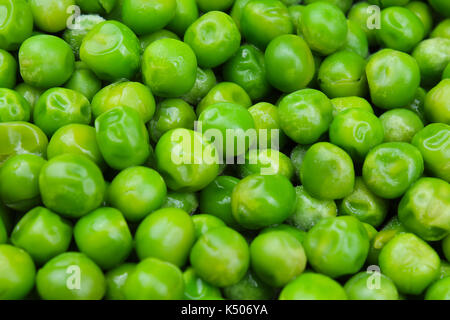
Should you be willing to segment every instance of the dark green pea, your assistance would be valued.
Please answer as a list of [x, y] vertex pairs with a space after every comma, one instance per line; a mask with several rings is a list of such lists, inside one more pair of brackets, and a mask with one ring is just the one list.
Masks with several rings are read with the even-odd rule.
[[90, 124], [92, 116], [91, 106], [87, 98], [79, 92], [70, 89], [62, 88], [53, 88], [44, 92], [40, 97], [35, 106], [33, 115], [34, 123], [38, 126], [49, 136], [53, 135], [53, 133], [63, 126], [74, 123], [83, 124]]
[[337, 114], [330, 126], [329, 133], [330, 141], [334, 144], [344, 149], [355, 161], [362, 162], [369, 151], [374, 147], [383, 142], [384, 133], [381, 121], [373, 114], [364, 110], [355, 108], [351, 108]]
[[425, 98], [424, 110], [426, 118], [431, 122], [437, 122], [444, 123], [450, 125], [450, 79], [444, 79], [428, 92]]
[[248, 109], [253, 118], [257, 132], [258, 142], [258, 146], [260, 149], [269, 148], [283, 148], [287, 141], [287, 138], [283, 131], [281, 130], [278, 112], [278, 108], [270, 103], [265, 102], [261, 102], [253, 106]]
[[356, 217], [362, 222], [367, 223], [374, 227], [378, 227], [382, 224], [386, 217], [388, 212], [388, 202], [372, 193], [368, 188], [361, 177], [357, 177], [355, 181], [355, 186], [353, 192], [342, 200], [339, 206], [339, 215], [350, 215]]
[[8, 52], [0, 48], [0, 88], [7, 88], [11, 89], [15, 86], [16, 82], [17, 74], [17, 63], [14, 57]]
[[337, 206], [333, 200], [323, 200], [314, 198], [306, 192], [303, 186], [299, 186], [295, 188], [296, 190], [296, 207], [293, 214], [288, 218], [287, 222], [293, 225], [297, 228], [304, 231], [308, 231], [321, 220], [328, 217], [336, 217], [337, 213]]
[[416, 295], [420, 294], [434, 281], [438, 279], [440, 268], [440, 260], [438, 254], [427, 243], [411, 233], [403, 233], [396, 236], [383, 247], [379, 257], [379, 263], [382, 273], [391, 278], [398, 289], [400, 293]]
[[366, 63], [365, 59], [356, 53], [344, 50], [343, 51], [339, 51], [329, 56], [321, 63], [318, 75], [318, 79], [321, 90], [330, 98], [350, 96], [357, 96], [364, 97], [367, 92], [367, 82], [365, 74], [365, 69]]
[[202, 279], [197, 275], [192, 267], [188, 267], [183, 274], [184, 284], [184, 300], [223, 300], [222, 295], [219, 288], [213, 286]]
[[105, 275], [106, 281], [106, 291], [105, 298], [108, 300], [125, 300], [124, 286], [130, 274], [134, 271], [136, 267], [136, 263], [125, 263], [111, 270]]
[[352, 193], [354, 187], [355, 173], [353, 163], [349, 155], [342, 149], [328, 142], [321, 142], [315, 144], [309, 148], [304, 157], [300, 172], [300, 178], [307, 192], [312, 196], [316, 198], [330, 200], [343, 198]]
[[348, 29], [347, 38], [346, 42], [342, 48], [343, 50], [347, 50], [356, 53], [365, 59], [367, 57], [369, 49], [368, 46], [368, 41], [367, 36], [363, 29], [362, 29], [358, 23], [352, 20], [347, 20]]
[[450, 39], [438, 38], [433, 38], [431, 39], [427, 39], [421, 42], [417, 45], [412, 53], [412, 55], [416, 60], [419, 66], [421, 74], [421, 84], [428, 87], [436, 85], [441, 79], [444, 70], [450, 62]]
[[450, 18], [450, 5], [447, 1], [443, 0], [429, 0], [428, 2], [435, 11], [439, 13], [443, 16], [447, 18]]
[[183, 192], [179, 192], [169, 191], [166, 196], [165, 200], [161, 206], [161, 208], [177, 208], [181, 209], [190, 214], [193, 214], [197, 209], [199, 205], [199, 202], [197, 198], [197, 194], [195, 193]]
[[279, 36], [285, 34], [291, 34], [294, 30], [287, 7], [282, 2], [275, 0], [251, 0], [243, 9], [240, 24], [243, 36], [245, 37], [247, 41], [263, 49], [268, 45], [270, 41]]
[[209, 214], [196, 214], [192, 216], [192, 220], [194, 224], [195, 232], [195, 238], [197, 239], [202, 235], [210, 230], [214, 229], [215, 228], [225, 226], [225, 224], [221, 219]]
[[77, 5], [80, 6], [80, 7], [83, 12], [94, 13], [102, 14], [111, 12], [117, 4], [117, 2], [119, 2], [122, 0], [76, 0]]
[[314, 270], [334, 278], [344, 275], [356, 273], [361, 269], [368, 255], [370, 243], [367, 232], [363, 224], [359, 220], [354, 217], [348, 216], [322, 219], [308, 232], [303, 243], [308, 261]]
[[192, 105], [197, 105], [208, 93], [216, 84], [216, 77], [214, 73], [211, 69], [205, 69], [197, 68], [197, 72], [196, 79], [195, 83], [193, 87], [189, 92], [182, 96], [185, 101]]
[[371, 113], [374, 114], [373, 108], [372, 107], [369, 102], [365, 99], [360, 97], [339, 97], [341, 98], [337, 98], [331, 99], [331, 100], [333, 111], [333, 117], [336, 117], [338, 113], [339, 113], [345, 110], [353, 108], [361, 109]]
[[300, 171], [306, 151], [309, 149], [310, 145], [298, 145], [293, 149], [292, 150], [290, 156], [291, 162], [294, 167], [295, 171], [295, 174], [298, 179], [300, 178]]
[[178, 128], [194, 129], [194, 122], [196, 121], [197, 117], [193, 108], [182, 99], [166, 99], [159, 104], [153, 119], [149, 122], [148, 127], [151, 139], [155, 142], [157, 142], [163, 134], [170, 130]]
[[385, 8], [395, 6], [403, 6], [407, 4], [410, 0], [367, 0], [369, 4], [380, 6], [381, 8]]
[[450, 262], [450, 235], [449, 235], [443, 239], [442, 242], [442, 247], [445, 258]]
[[[199, 16], [199, 11], [198, 6], [196, 0], [176, 0], [175, 14], [173, 18], [166, 27], [170, 30], [176, 33], [181, 36], [184, 34], [188, 27], [197, 20]], [[231, 0], [225, 0], [229, 2]]]
[[31, 108], [28, 102], [17, 92], [13, 90], [5, 88], [0, 88], [0, 122], [21, 121], [30, 121]]
[[198, 3], [199, 8], [202, 12], [215, 11], [227, 11], [233, 4], [234, 0], [197, 0], [197, 5]]
[[64, 87], [78, 92], [83, 94], [90, 102], [95, 95], [102, 87], [102, 83], [90, 69], [82, 62], [76, 62], [75, 66], [75, 70], [69, 80], [65, 83]]
[[31, 36], [33, 29], [33, 17], [29, 3], [25, 0], [18, 0], [16, 1], [2, 1], [0, 5], [2, 9], [2, 19], [0, 30], [0, 48], [6, 50], [17, 50], [24, 41]]
[[43, 207], [36, 207], [23, 216], [17, 224], [11, 234], [11, 241], [14, 246], [26, 250], [38, 265], [42, 265], [54, 257], [65, 252], [69, 247], [72, 237], [72, 226], [70, 222], [62, 218], [55, 213]]
[[352, 4], [353, 0], [306, 0], [303, 2], [307, 5], [318, 1], [325, 1], [335, 5], [345, 13], [349, 10]]
[[[350, 300], [399, 300], [399, 295], [396, 287], [392, 280], [383, 274], [379, 273], [360, 272], [348, 280], [345, 284], [344, 288]], [[374, 287], [369, 287], [369, 282]]]
[[277, 150], [271, 149], [251, 149], [245, 156], [245, 164], [239, 164], [238, 167], [239, 177], [244, 178], [253, 174], [264, 174], [262, 175], [278, 174], [283, 175], [290, 180], [294, 177], [294, 168], [289, 157], [282, 153]]
[[262, 281], [250, 270], [239, 282], [231, 286], [223, 288], [223, 291], [226, 298], [233, 300], [271, 300], [274, 296], [274, 289]]
[[383, 127], [384, 131], [384, 142], [410, 142], [416, 133], [424, 127], [422, 121], [418, 115], [412, 111], [405, 109], [394, 109], [386, 112], [382, 114], [379, 118]]
[[425, 109], [424, 105], [425, 103], [426, 93], [427, 93], [423, 88], [419, 87], [416, 91], [414, 98], [410, 103], [405, 106], [405, 108], [410, 110], [417, 114], [421, 120], [423, 124], [427, 124], [429, 122], [428, 121], [425, 116]]

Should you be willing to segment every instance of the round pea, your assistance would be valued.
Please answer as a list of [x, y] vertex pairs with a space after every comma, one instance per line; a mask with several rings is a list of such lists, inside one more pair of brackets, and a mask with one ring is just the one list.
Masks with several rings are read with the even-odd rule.
[[432, 122], [439, 122], [444, 123], [450, 125], [450, 79], [445, 79], [440, 82], [428, 92], [425, 98], [425, 102], [424, 107], [425, 114], [428, 120]]
[[219, 300], [223, 299], [219, 288], [213, 286], [199, 277], [196, 273], [192, 267], [188, 267], [183, 273], [184, 285], [184, 300]]
[[419, 116], [412, 111], [405, 109], [394, 109], [386, 112], [382, 114], [379, 118], [383, 127], [384, 131], [384, 142], [410, 142], [416, 133], [424, 127], [422, 121]]
[[83, 94], [90, 102], [95, 95], [102, 87], [102, 83], [91, 70], [87, 67], [85, 63], [81, 62], [76, 62], [75, 66], [75, 70], [69, 80], [65, 83], [64, 87], [78, 92]]
[[8, 52], [0, 48], [0, 88], [7, 88], [11, 89], [15, 86], [16, 82], [17, 72], [17, 63], [14, 57]]
[[422, 82], [423, 86], [434, 86], [440, 81], [444, 70], [450, 62], [450, 39], [440, 38], [434, 38], [430, 39], [427, 39], [421, 42], [417, 45], [411, 55], [416, 59], [420, 69]]
[[205, 69], [197, 68], [196, 80], [194, 85], [192, 89], [182, 97], [185, 101], [192, 105], [197, 105], [208, 93], [216, 84], [216, 77], [214, 73], [211, 69]]
[[233, 285], [223, 288], [223, 292], [226, 298], [233, 300], [269, 300], [274, 297], [274, 289], [262, 281], [250, 270], [239, 282]]
[[67, 26], [67, 22], [71, 13], [70, 12], [71, 6], [76, 5], [75, 0], [29, 0], [28, 2], [30, 6], [33, 15], [33, 19], [35, 24], [40, 30], [51, 33], [55, 33], [64, 30]]
[[107, 285], [105, 297], [108, 300], [125, 300], [124, 286], [130, 274], [134, 271], [136, 267], [136, 263], [125, 263], [111, 270], [105, 275], [106, 281], [106, 287]]
[[[183, 35], [189, 26], [197, 20], [199, 16], [199, 10], [198, 5], [196, 0], [176, 0], [175, 14], [173, 18], [167, 26], [167, 30], [168, 29], [174, 32], [179, 35]], [[204, 12], [206, 10], [201, 10]], [[227, 0], [225, 1], [231, 1]]]
[[360, 97], [356, 97], [352, 96], [354, 97], [343, 97], [335, 98], [331, 99], [332, 106], [333, 110], [333, 117], [337, 116], [337, 114], [345, 110], [352, 108], [356, 108], [364, 110], [373, 114], [374, 114], [373, 108], [372, 107], [369, 102], [365, 99]]
[[275, 149], [252, 149], [246, 154], [245, 159], [245, 163], [238, 166], [238, 171], [241, 178], [244, 178], [252, 174], [278, 174], [283, 175], [290, 180], [294, 177], [294, 168], [289, 157]]
[[192, 216], [192, 220], [194, 224], [195, 232], [195, 238], [197, 239], [202, 235], [210, 230], [214, 229], [215, 228], [225, 226], [225, 223], [219, 218], [213, 215], [207, 214], [196, 214]]
[[5, 88], [0, 88], [0, 122], [21, 121], [29, 121], [31, 114], [31, 108], [28, 102], [17, 92], [13, 90]]
[[141, 45], [142, 51], [144, 52], [147, 47], [154, 42], [161, 39], [169, 38], [177, 40], [181, 39], [174, 33], [168, 30], [162, 29], [146, 35], [144, 35], [139, 37], [139, 38]]
[[347, 20], [348, 29], [346, 42], [342, 48], [343, 50], [347, 50], [356, 53], [365, 59], [368, 55], [369, 51], [369, 46], [367, 36], [361, 26], [356, 22], [352, 20]]
[[450, 277], [446, 277], [446, 278], [441, 279], [432, 284], [427, 290], [425, 296], [425, 300], [450, 300]]
[[[344, 288], [350, 300], [399, 300], [399, 295], [397, 289], [394, 283], [386, 276], [380, 273], [375, 274], [367, 272], [360, 272], [348, 280], [345, 284]], [[373, 286], [367, 286], [370, 282]]]
[[0, 48], [6, 50], [17, 50], [24, 40], [31, 36], [33, 29], [33, 16], [30, 5], [27, 0], [19, 0], [15, 1], [5, 0], [1, 0], [0, 6], [3, 13], [0, 24]]
[[193, 214], [197, 209], [199, 205], [198, 198], [196, 193], [188, 192], [179, 192], [169, 191], [166, 196], [161, 208], [176, 208], [181, 209], [190, 214]]
[[43, 92], [44, 90], [28, 85], [30, 84], [23, 83], [19, 83], [14, 89], [14, 90], [25, 98], [25, 99], [29, 104], [31, 108], [31, 116], [34, 109], [35, 104], [38, 100], [40, 96]]

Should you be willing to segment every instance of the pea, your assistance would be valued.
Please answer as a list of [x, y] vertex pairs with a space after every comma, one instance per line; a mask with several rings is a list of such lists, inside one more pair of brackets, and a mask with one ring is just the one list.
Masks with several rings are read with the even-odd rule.
[[65, 83], [64, 87], [78, 92], [83, 94], [90, 102], [95, 95], [102, 87], [102, 83], [90, 69], [82, 62], [76, 62], [74, 71], [72, 75], [66, 83]]
[[0, 49], [7, 50], [17, 50], [24, 41], [31, 36], [33, 29], [33, 16], [30, 4], [25, 0], [18, 0], [13, 2], [8, 0], [2, 0], [0, 5], [4, 14], [0, 29]]
[[13, 90], [5, 88], [0, 88], [0, 122], [21, 121], [30, 121], [31, 108], [29, 104], [20, 94]]
[[425, 98], [425, 102], [424, 107], [425, 115], [429, 121], [434, 122], [439, 122], [444, 123], [450, 125], [450, 113], [448, 112], [450, 109], [450, 103], [448, 97], [450, 93], [450, 79], [445, 79], [440, 82], [428, 92]]
[[183, 274], [184, 284], [184, 296], [185, 300], [223, 300], [222, 295], [220, 289], [214, 286], [203, 280], [198, 276], [193, 268], [189, 266]]
[[125, 263], [111, 270], [105, 275], [106, 283], [106, 291], [105, 298], [108, 300], [125, 300], [125, 295], [124, 290], [125, 284], [130, 274], [134, 271], [136, 267], [136, 263]]
[[[399, 300], [399, 295], [396, 287], [392, 280], [386, 276], [382, 274], [373, 274], [366, 272], [360, 272], [354, 276], [346, 282], [344, 288], [350, 300]], [[372, 279], [372, 286], [370, 288], [368, 285]], [[374, 282], [378, 284], [373, 283]]]
[[422, 121], [419, 116], [412, 111], [405, 109], [392, 109], [382, 114], [379, 118], [383, 127], [384, 131], [384, 142], [411, 142], [415, 134], [421, 130], [424, 126]]
[[268, 300], [274, 297], [274, 289], [262, 281], [250, 270], [239, 282], [233, 285], [223, 288], [223, 291], [226, 298], [233, 300]]

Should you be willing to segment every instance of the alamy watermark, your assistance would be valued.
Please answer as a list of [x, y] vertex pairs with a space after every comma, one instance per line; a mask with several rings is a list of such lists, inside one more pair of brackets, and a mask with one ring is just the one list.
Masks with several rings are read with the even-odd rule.
[[367, 22], [366, 20], [366, 25], [369, 30], [380, 29], [381, 29], [381, 19], [380, 21], [381, 14], [381, 10], [379, 6], [375, 5], [371, 5], [367, 7], [366, 12], [368, 15]]

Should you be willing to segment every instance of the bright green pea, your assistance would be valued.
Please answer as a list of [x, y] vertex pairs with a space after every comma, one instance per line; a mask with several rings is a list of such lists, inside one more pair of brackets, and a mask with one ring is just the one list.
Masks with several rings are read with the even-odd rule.
[[450, 39], [450, 19], [445, 19], [438, 23], [433, 30], [430, 35], [430, 38], [434, 38], [439, 37], [443, 38]]
[[[168, 29], [176, 33], [182, 37], [189, 26], [197, 20], [199, 16], [199, 11], [198, 6], [196, 0], [176, 0], [175, 14], [173, 18], [167, 26], [167, 30]], [[201, 10], [204, 12], [206, 10]], [[225, 1], [231, 1], [227, 0]]]
[[432, 284], [427, 290], [425, 296], [425, 300], [450, 300], [450, 277], [445, 277], [447, 278], [441, 279]]
[[275, 226], [266, 228], [261, 230], [259, 234], [262, 234], [270, 232], [279, 231], [287, 232], [288, 233], [295, 237], [302, 244], [306, 235], [306, 232], [293, 226], [286, 224], [280, 224]]
[[271, 300], [274, 296], [274, 289], [262, 281], [250, 270], [239, 282], [233, 285], [223, 288], [223, 292], [226, 298], [233, 300]]
[[314, 60], [311, 51], [306, 43], [301, 37], [294, 35], [282, 35], [272, 40], [267, 47], [265, 54], [265, 59], [267, 78], [270, 84], [282, 92], [289, 93], [305, 88], [310, 83], [313, 78], [315, 70]]
[[141, 165], [148, 159], [150, 152], [149, 136], [145, 126], [138, 112], [128, 107], [116, 107], [104, 113], [96, 119], [95, 124], [97, 140], [100, 150], [107, 164], [111, 167], [117, 169], [124, 169], [132, 166]]
[[229, 59], [223, 66], [223, 75], [225, 81], [233, 82], [239, 85], [248, 93], [250, 98], [257, 101], [261, 100], [267, 97], [271, 90], [271, 88], [266, 78], [266, 70], [265, 66], [264, 53], [257, 48], [251, 45], [242, 45], [234, 56]]
[[34, 286], [35, 276], [36, 272], [34, 263], [29, 254], [25, 251], [19, 248], [5, 244], [1, 244], [0, 247], [0, 300], [19, 300], [25, 298]]
[[379, 118], [383, 127], [384, 131], [384, 142], [410, 142], [416, 133], [424, 128], [422, 121], [419, 116], [412, 111], [405, 109], [392, 109], [382, 114]]
[[216, 84], [216, 77], [214, 73], [211, 69], [205, 69], [197, 68], [197, 72], [196, 79], [195, 83], [192, 89], [187, 93], [180, 98], [184, 99], [187, 102], [192, 105], [197, 105], [208, 93]]
[[369, 60], [366, 67], [366, 73], [372, 102], [377, 106], [384, 109], [389, 109], [403, 107], [412, 102], [420, 83], [420, 69], [415, 59], [408, 54], [390, 49], [383, 49], [372, 55]]
[[197, 59], [194, 53], [190, 47], [181, 41], [167, 38], [155, 41], [146, 48], [143, 57], [142, 71], [145, 84], [149, 87], [155, 95], [162, 97], [179, 97], [189, 92], [193, 87], [196, 81]]
[[225, 287], [233, 285], [239, 282], [245, 275], [248, 270], [250, 262], [250, 257], [248, 244], [241, 234], [230, 228], [226, 227], [221, 227], [213, 229], [202, 235], [194, 245], [190, 253], [190, 261], [193, 268], [198, 276], [212, 285], [218, 287]]
[[243, 8], [240, 23], [243, 37], [249, 42], [263, 49], [274, 39], [281, 35], [293, 33], [294, 29], [288, 9], [282, 2], [275, 0], [252, 0]]
[[327, 2], [322, 2], [318, 1], [306, 6], [303, 12], [300, 24], [301, 26], [301, 32], [310, 48], [322, 55], [328, 55], [334, 52], [343, 46], [346, 42], [348, 29], [346, 19], [344, 13], [336, 6]]
[[34, 109], [34, 107], [40, 96], [43, 92], [44, 90], [37, 88], [36, 88], [25, 83], [19, 83], [14, 89], [15, 91], [24, 97], [27, 102], [28, 102], [31, 108], [31, 117]]
[[69, 45], [63, 40], [55, 36], [49, 35], [37, 35], [31, 37], [24, 41], [20, 48], [18, 55], [21, 75], [23, 79], [27, 84], [44, 89], [63, 85], [70, 77], [74, 71], [75, 61], [74, 55]]
[[425, 36], [429, 34], [433, 26], [433, 19], [432, 12], [430, 8], [426, 3], [418, 1], [413, 1], [408, 3], [405, 7], [412, 11], [421, 21], [424, 27], [424, 31]]
[[67, 22], [71, 14], [70, 8], [76, 4], [74, 0], [28, 0], [33, 16], [34, 24], [41, 30], [50, 33], [55, 33], [64, 30], [67, 26]]
[[189, 214], [193, 214], [197, 209], [199, 205], [199, 201], [198, 201], [196, 193], [184, 192], [179, 192], [169, 191], [166, 196], [161, 208], [176, 208], [181, 209]]
[[355, 108], [361, 109], [371, 113], [374, 114], [373, 108], [372, 107], [369, 102], [365, 99], [360, 97], [338, 97], [340, 98], [335, 98], [331, 99], [332, 106], [333, 110], [333, 117], [336, 117], [338, 113], [348, 109]]
[[307, 192], [315, 198], [332, 200], [335, 199], [341, 199], [352, 193], [354, 187], [355, 173], [353, 163], [349, 155], [342, 149], [328, 142], [321, 142], [315, 144], [309, 148], [304, 157], [300, 172], [300, 178]]
[[381, 46], [405, 52], [409, 52], [424, 38], [425, 32], [424, 26], [420, 19], [409, 9], [402, 7], [395, 6], [384, 9], [381, 11], [380, 22], [381, 28], [376, 30], [376, 36]]
[[297, 143], [304, 144], [309, 144], [315, 142], [327, 131], [332, 120], [332, 106], [330, 100], [320, 91], [313, 89], [303, 89], [290, 94], [284, 97], [281, 101], [278, 108], [278, 113], [280, 121], [280, 125], [285, 134]]
[[336, 203], [332, 200], [323, 200], [314, 198], [308, 194], [303, 186], [299, 186], [295, 188], [296, 190], [296, 206], [294, 212], [288, 219], [288, 223], [303, 231], [308, 231], [321, 220], [328, 217], [336, 217], [337, 213], [337, 208]]
[[364, 161], [362, 173], [364, 181], [370, 190], [378, 196], [388, 199], [392, 199], [397, 198], [404, 194], [409, 187], [421, 176], [424, 170], [424, 166], [423, 159], [418, 149], [412, 145], [404, 142], [390, 142], [384, 143], [377, 146], [370, 151]]
[[243, 10], [245, 7], [251, 0], [235, 0], [234, 4], [230, 13], [230, 15], [235, 22], [239, 29], [241, 30], [241, 28], [240, 24]]
[[17, 63], [14, 57], [8, 52], [0, 48], [0, 88], [7, 88], [11, 89], [15, 86], [16, 82], [17, 72]]
[[246, 229], [259, 229], [284, 222], [294, 211], [295, 205], [295, 190], [288, 178], [282, 175], [267, 175], [255, 174], [247, 177], [240, 181], [233, 190], [231, 198], [232, 213], [237, 222]]
[[26, 250], [38, 265], [42, 265], [54, 257], [67, 251], [72, 239], [72, 226], [70, 222], [62, 218], [55, 213], [43, 207], [36, 207], [25, 214], [17, 224], [11, 234], [11, 242], [17, 247]]
[[17, 121], [13, 122], [0, 123], [0, 167], [9, 158], [17, 154], [34, 154], [45, 158], [48, 143], [48, 139], [41, 129], [30, 123]]
[[7, 160], [0, 169], [0, 198], [5, 205], [15, 210], [22, 211], [28, 211], [40, 203], [40, 194], [38, 182], [40, 172], [46, 161], [42, 157], [31, 154], [23, 154], [19, 155], [15, 155]]
[[348, 19], [356, 24], [363, 30], [366, 35], [368, 42], [370, 46], [374, 46], [377, 42], [375, 34], [376, 32], [376, 28], [373, 28], [375, 20], [374, 21], [375, 16], [374, 16], [377, 12], [370, 8], [370, 4], [365, 1], [361, 1], [354, 4], [348, 13]]
[[230, 82], [221, 82], [216, 85], [212, 87], [200, 102], [197, 106], [196, 111], [197, 115], [200, 115], [207, 107], [215, 104], [224, 102], [238, 104], [246, 108], [248, 108], [253, 104], [247, 92], [241, 87], [237, 84]]
[[108, 300], [125, 300], [124, 286], [130, 274], [134, 271], [136, 267], [136, 263], [125, 263], [111, 270], [105, 275], [106, 281], [106, 293], [105, 298]]
[[179, 268], [169, 262], [165, 262], [155, 258], [147, 258], [136, 265], [135, 270], [129, 274], [123, 289], [125, 294], [125, 298], [129, 300], [179, 300], [183, 298], [184, 288], [184, 284], [183, 275]]
[[87, 67], [85, 63], [81, 62], [76, 62], [75, 66], [75, 70], [69, 80], [65, 83], [64, 87], [78, 92], [83, 94], [90, 102], [95, 95], [102, 87], [102, 83], [91, 70]]
[[219, 218], [229, 226], [234, 228], [238, 225], [232, 214], [231, 199], [232, 191], [239, 182], [239, 179], [231, 176], [219, 176], [201, 191], [200, 196], [200, 211], [204, 212]]
[[117, 2], [121, 2], [121, 0], [76, 0], [77, 5], [80, 6], [83, 12], [94, 13], [102, 14], [106, 13], [110, 13], [113, 9], [116, 6]]
[[185, 43], [189, 45], [195, 53], [197, 57], [199, 66], [203, 68], [213, 68], [218, 66], [226, 61], [236, 53], [239, 48], [241, 40], [241, 36], [239, 30], [231, 17], [225, 13], [218, 11], [211, 11], [202, 16], [189, 26], [184, 36]]
[[342, 48], [342, 50], [347, 50], [356, 53], [365, 59], [367, 57], [369, 49], [368, 46], [368, 42], [367, 35], [357, 22], [351, 20], [347, 20], [348, 29], [347, 38], [346, 42]]
[[305, 5], [306, 5], [319, 1], [329, 2], [329, 3], [333, 4], [343, 11], [345, 13], [349, 10], [352, 5], [353, 0], [306, 0], [304, 1]]
[[13, 90], [5, 88], [0, 88], [0, 122], [25, 121], [30, 121], [31, 108], [28, 102], [17, 92]]
[[109, 20], [100, 23], [94, 26], [92, 30], [84, 37], [80, 49], [80, 57], [82, 61], [86, 63], [99, 79], [109, 81], [116, 81], [124, 78], [131, 79], [136, 73], [140, 67], [141, 51], [140, 43], [136, 35], [125, 25], [117, 21]]
[[309, 272], [306, 272], [301, 275], [286, 285], [282, 290], [279, 297], [280, 300], [347, 300], [347, 296], [343, 287], [336, 281], [322, 274]]
[[80, 49], [82, 42], [84, 38], [94, 27], [96, 25], [106, 20], [98, 15], [80, 15], [76, 21], [77, 25], [73, 28], [68, 28], [64, 31], [63, 35], [63, 39], [70, 45], [74, 53], [77, 58], [79, 57]]
[[129, 107], [136, 110], [140, 115], [143, 122], [147, 123], [153, 116], [155, 112], [155, 100], [152, 93], [148, 87], [138, 82], [130, 82], [126, 81], [124, 82], [118, 82], [107, 86], [100, 90], [94, 97], [92, 101], [92, 110], [95, 118], [117, 106]]
[[58, 129], [66, 125], [75, 123], [88, 125], [91, 121], [92, 115], [91, 106], [87, 98], [79, 92], [70, 89], [62, 88], [53, 88], [44, 92], [40, 97], [35, 106], [33, 116], [34, 123], [38, 126], [49, 136], [53, 135]]
[[181, 39], [174, 33], [168, 30], [162, 29], [146, 35], [144, 35], [139, 37], [139, 38], [141, 45], [142, 51], [144, 52], [147, 47], [154, 42], [161, 39], [169, 38], [177, 40]]
[[364, 110], [356, 108], [351, 108], [338, 113], [330, 125], [329, 133], [330, 141], [334, 144], [344, 149], [355, 161], [362, 162], [369, 151], [374, 147], [383, 142], [384, 133], [381, 121], [373, 114]]
[[69, 124], [58, 129], [53, 135], [49, 143], [47, 150], [47, 155], [48, 159], [51, 159], [62, 154], [67, 154], [65, 153], [84, 155], [94, 162], [101, 168], [105, 168], [105, 163], [97, 143], [95, 128], [87, 125], [79, 124]]
[[192, 220], [194, 224], [195, 230], [195, 238], [197, 239], [202, 235], [210, 230], [214, 229], [215, 228], [225, 226], [225, 223], [219, 218], [213, 215], [207, 214], [196, 214], [192, 216]]
[[440, 267], [440, 260], [438, 254], [425, 242], [413, 234], [409, 233], [403, 233], [397, 235], [384, 246], [379, 257], [379, 263], [382, 273], [391, 278], [398, 289], [402, 293], [416, 295], [420, 294], [434, 281], [438, 279]]
[[49, 161], [42, 167], [39, 178], [39, 184], [42, 200], [46, 207], [64, 216], [74, 218], [78, 218], [99, 207], [103, 201], [105, 190], [105, 183], [101, 172], [95, 163], [84, 156], [73, 154], [65, 154], [54, 158]]
[[[399, 295], [396, 287], [392, 280], [383, 274], [379, 273], [376, 274], [367, 272], [360, 272], [348, 280], [345, 284], [344, 288], [348, 296], [349, 300], [399, 300]], [[368, 286], [369, 283], [372, 283], [373, 288]]]
[[330, 98], [354, 96], [365, 97], [367, 90], [367, 82], [365, 72], [366, 60], [356, 53], [344, 50], [343, 51], [339, 51], [329, 56], [321, 63], [318, 75], [318, 79], [321, 90]]
[[245, 164], [239, 164], [238, 167], [239, 177], [244, 178], [253, 174], [278, 174], [283, 175], [290, 180], [294, 177], [294, 168], [289, 157], [282, 153], [277, 150], [271, 149], [252, 149], [245, 155]]
[[366, 223], [374, 227], [379, 227], [384, 221], [388, 212], [388, 202], [384, 199], [377, 196], [370, 191], [361, 177], [357, 177], [355, 181], [355, 186], [353, 192], [342, 200], [339, 206], [339, 215], [350, 215], [356, 217], [362, 222]]
[[183, 274], [184, 284], [184, 300], [219, 300], [223, 299], [220, 290], [203, 280], [197, 275], [192, 267], [188, 267]]
[[184, 128], [192, 130], [194, 129], [194, 123], [197, 118], [195, 111], [188, 103], [181, 99], [165, 99], [158, 106], [155, 115], [148, 125], [148, 127], [151, 139], [156, 143], [164, 133], [170, 130], [178, 128]]
[[122, 12], [122, 21], [128, 26], [137, 34], [141, 35], [150, 33], [164, 28], [174, 17], [177, 4], [176, 0], [154, 0], [149, 2], [142, 0], [123, 0], [121, 12]]
[[100, 268], [90, 259], [84, 253], [74, 252], [65, 252], [55, 257], [45, 264], [38, 272], [36, 278], [36, 287], [40, 297], [45, 300], [101, 300], [105, 294], [106, 288], [106, 282], [103, 274]]
[[426, 241], [439, 241], [446, 237], [450, 232], [450, 185], [446, 182], [440, 179], [434, 178], [421, 178], [406, 192], [399, 204], [398, 209], [398, 216], [400, 221], [409, 231], [414, 233]]
[[416, 59], [420, 69], [422, 82], [423, 86], [434, 86], [440, 81], [444, 70], [450, 62], [450, 39], [438, 38], [434, 38], [430, 39], [427, 39], [421, 42], [417, 45], [411, 55]]
[[110, 269], [123, 263], [129, 255], [132, 249], [132, 237], [126, 221], [121, 212], [113, 208], [108, 208], [104, 207], [96, 210], [82, 217], [76, 224], [74, 228], [74, 238], [79, 250], [90, 258], [99, 266], [104, 269]]
[[444, 123], [450, 125], [450, 79], [444, 79], [428, 92], [425, 98], [425, 103], [424, 108], [425, 114], [428, 120], [432, 122], [439, 122]]
[[0, 20], [0, 48], [6, 50], [17, 50], [23, 41], [24, 41], [31, 36], [33, 29], [33, 17], [29, 3], [25, 0], [17, 0], [13, 1], [9, 0], [2, 0], [0, 3], [0, 7], [3, 14]]
[[181, 191], [194, 192], [202, 189], [215, 179], [219, 172], [219, 160], [216, 149], [213, 144], [209, 143], [201, 133], [186, 129], [180, 128], [168, 131], [159, 140], [155, 148], [156, 164], [158, 171], [164, 178], [168, 187], [175, 191]]
[[363, 224], [357, 218], [350, 216], [343, 216], [339, 217], [321, 219], [307, 234], [303, 244], [309, 264], [317, 271], [334, 278], [344, 275], [356, 273], [361, 269], [368, 255], [370, 243], [367, 232]]
[[272, 104], [265, 102], [261, 102], [254, 105], [248, 109], [253, 118], [257, 132], [258, 144], [257, 144], [260, 149], [269, 148], [281, 148], [287, 143], [287, 138], [283, 131], [281, 130], [279, 122], [278, 108]]

